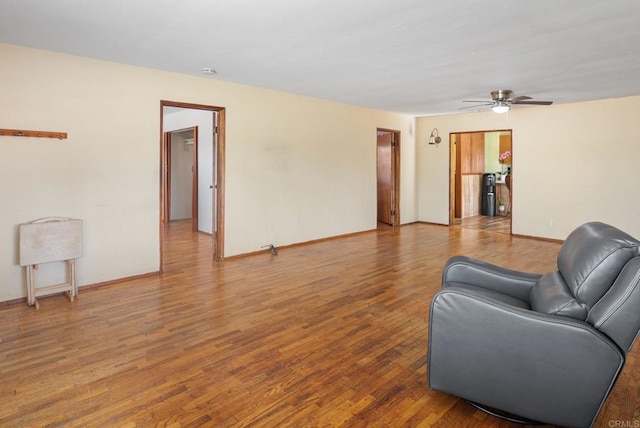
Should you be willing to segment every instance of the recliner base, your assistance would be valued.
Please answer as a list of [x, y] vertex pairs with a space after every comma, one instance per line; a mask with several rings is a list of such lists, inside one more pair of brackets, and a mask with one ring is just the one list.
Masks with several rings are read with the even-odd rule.
[[501, 419], [511, 422], [520, 424], [531, 425], [544, 425], [543, 423], [522, 417], [515, 415], [496, 409], [486, 406], [480, 404], [469, 400], [464, 400], [468, 403], [479, 410], [492, 416]]

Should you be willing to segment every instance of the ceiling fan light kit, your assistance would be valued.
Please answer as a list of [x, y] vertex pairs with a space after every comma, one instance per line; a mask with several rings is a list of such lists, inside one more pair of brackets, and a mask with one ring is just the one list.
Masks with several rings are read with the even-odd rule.
[[491, 108], [493, 112], [501, 114], [501, 113], [505, 113], [510, 110], [511, 107], [510, 107], [508, 103], [504, 102], [499, 102], [494, 105]]
[[462, 108], [460, 109], [475, 108], [488, 105], [495, 113], [505, 113], [510, 110], [513, 105], [551, 105], [554, 101], [533, 101], [531, 97], [525, 96], [512, 97], [512, 90], [497, 90], [490, 93], [492, 98], [491, 100], [464, 100], [463, 102], [483, 103], [476, 105]]

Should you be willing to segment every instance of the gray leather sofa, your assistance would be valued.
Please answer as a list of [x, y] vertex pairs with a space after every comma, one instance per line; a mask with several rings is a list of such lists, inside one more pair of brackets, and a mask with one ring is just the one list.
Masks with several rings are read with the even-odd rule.
[[640, 242], [617, 228], [598, 222], [581, 225], [566, 238], [557, 257], [557, 269], [543, 275], [517, 272], [463, 256], [452, 257], [444, 267], [442, 288], [432, 299], [430, 316], [427, 372], [430, 388], [461, 397], [469, 401], [536, 421], [566, 426], [591, 427], [624, 364], [625, 358], [640, 330]]

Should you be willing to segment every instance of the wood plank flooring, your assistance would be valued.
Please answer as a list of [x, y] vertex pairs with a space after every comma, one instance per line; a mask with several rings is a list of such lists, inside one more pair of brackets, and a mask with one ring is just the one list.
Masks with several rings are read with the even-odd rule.
[[[543, 272], [553, 268], [559, 244], [481, 231], [422, 224], [386, 228], [342, 238], [280, 249], [276, 257], [269, 252], [212, 263], [210, 236], [191, 233], [189, 221], [173, 223], [166, 230], [164, 274], [82, 290], [74, 303], [60, 295], [41, 299], [39, 312], [21, 303], [0, 306], [0, 427], [76, 426], [81, 427], [308, 427], [506, 427], [517, 426], [490, 417], [457, 398], [428, 389], [426, 378], [427, 328], [430, 299], [440, 287], [441, 267], [448, 257], [461, 253], [524, 271]], [[624, 426], [640, 422], [640, 373], [636, 343], [619, 380], [598, 418], [597, 427]]]
[[510, 217], [506, 216], [498, 215], [492, 217], [479, 215], [465, 218], [454, 218], [454, 226], [455, 226], [467, 229], [484, 230], [500, 233], [510, 234], [511, 232]]

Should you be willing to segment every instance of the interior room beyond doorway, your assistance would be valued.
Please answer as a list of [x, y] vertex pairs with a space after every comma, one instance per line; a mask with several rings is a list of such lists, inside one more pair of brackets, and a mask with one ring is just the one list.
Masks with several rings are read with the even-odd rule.
[[482, 131], [451, 134], [451, 168], [450, 225], [472, 229], [479, 229], [508, 234], [511, 234], [512, 203], [512, 134], [510, 130]]
[[[164, 226], [172, 220], [177, 220], [180, 215], [175, 213], [175, 217], [169, 211], [170, 205], [178, 202], [171, 199], [171, 188], [175, 183], [171, 174], [172, 137], [176, 136], [177, 143], [174, 148], [186, 153], [192, 149], [191, 166], [189, 170], [187, 156], [184, 157], [186, 167], [182, 169], [185, 181], [190, 174], [192, 183], [191, 222], [193, 232], [206, 234], [213, 239], [213, 259], [219, 261], [224, 260], [224, 216], [225, 126], [225, 109], [221, 107], [170, 101], [161, 101], [160, 118], [161, 122], [160, 161], [161, 172], [160, 189], [160, 246], [161, 262], [160, 271], [163, 267], [164, 237]], [[186, 188], [179, 193], [186, 198], [188, 192]], [[188, 201], [180, 201], [187, 212]], [[188, 130], [193, 130], [193, 135], [181, 134]], [[188, 219], [188, 213], [183, 213]]]
[[[197, 192], [194, 196], [194, 168], [196, 161], [194, 146], [194, 128], [181, 131], [175, 131], [170, 133], [169, 163], [169, 173], [170, 187], [168, 206], [168, 220], [172, 221], [190, 219], [197, 219]], [[197, 232], [197, 223], [194, 228]]]

